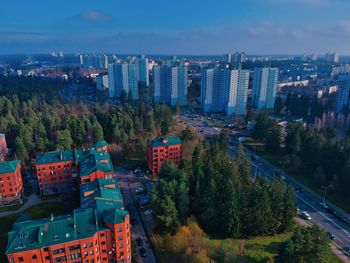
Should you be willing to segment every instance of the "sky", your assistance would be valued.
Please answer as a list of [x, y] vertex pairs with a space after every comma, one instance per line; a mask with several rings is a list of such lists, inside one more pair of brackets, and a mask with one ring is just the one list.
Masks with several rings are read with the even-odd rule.
[[0, 4], [0, 54], [23, 54], [42, 53], [62, 51], [66, 53], [84, 52], [89, 53], [150, 54], [221, 54], [229, 52], [244, 51], [249, 54], [307, 54], [316, 53], [320, 54], [337, 51], [344, 55], [350, 55], [350, 0], [69, 0], [54, 1], [50, 0], [7, 0]]

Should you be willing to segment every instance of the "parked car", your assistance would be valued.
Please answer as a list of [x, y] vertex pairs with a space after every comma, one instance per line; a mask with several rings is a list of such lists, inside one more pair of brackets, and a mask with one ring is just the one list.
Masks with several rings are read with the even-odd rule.
[[134, 170], [135, 175], [136, 174], [138, 174], [142, 172], [141, 169], [137, 168]]
[[151, 215], [153, 212], [153, 210], [149, 209], [147, 210], [145, 210], [144, 213], [146, 215]]
[[305, 211], [304, 210], [301, 214], [302, 218], [306, 219], [307, 220], [311, 220], [312, 219], [310, 215], [310, 214]]
[[325, 209], [329, 208], [328, 207], [328, 205], [326, 203], [322, 202], [320, 202], [320, 205]]
[[143, 257], [147, 257], [147, 252], [145, 248], [140, 248], [140, 250], [139, 251], [141, 256]]
[[303, 192], [304, 191], [302, 187], [297, 187], [295, 190], [295, 192]]
[[330, 232], [327, 232], [327, 234], [329, 238], [329, 239], [334, 240], [335, 240], [335, 236]]
[[137, 238], [136, 241], [137, 245], [139, 246], [143, 246], [143, 242], [141, 238]]
[[135, 190], [136, 194], [140, 194], [144, 192], [144, 189], [141, 187]]

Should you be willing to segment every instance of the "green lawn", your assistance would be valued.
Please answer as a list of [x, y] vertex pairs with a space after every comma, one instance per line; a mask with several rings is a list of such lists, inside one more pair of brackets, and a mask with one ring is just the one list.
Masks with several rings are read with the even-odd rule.
[[[34, 219], [46, 218], [50, 216], [52, 212], [55, 215], [62, 215], [67, 213], [67, 205], [66, 205], [62, 203], [53, 202], [51, 203], [46, 203], [42, 204], [29, 208], [20, 214], [28, 214]], [[12, 226], [16, 219], [16, 216], [9, 216], [0, 219], [1, 222], [0, 227], [0, 262], [4, 262], [4, 255], [7, 243], [7, 233], [11, 230]]]

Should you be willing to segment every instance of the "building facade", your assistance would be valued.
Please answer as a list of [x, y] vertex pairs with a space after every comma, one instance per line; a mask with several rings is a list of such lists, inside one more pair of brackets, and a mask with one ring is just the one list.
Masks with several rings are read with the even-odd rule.
[[223, 112], [228, 115], [236, 114], [237, 115], [242, 115], [246, 113], [246, 106], [249, 82], [249, 71], [245, 70], [214, 69], [205, 69], [202, 71], [201, 88], [201, 96], [200, 100], [201, 104], [201, 108], [203, 112]]
[[274, 103], [276, 98], [277, 87], [278, 73], [278, 68], [256, 68], [254, 71], [252, 101], [252, 107], [259, 109], [271, 109], [274, 107]]
[[160, 137], [148, 142], [147, 145], [147, 160], [148, 166], [152, 174], [159, 173], [162, 165], [166, 160], [171, 160], [177, 165], [179, 165], [181, 158], [181, 140], [177, 137]]
[[13, 160], [15, 161], [0, 162], [0, 206], [4, 206], [18, 204], [22, 204], [23, 192], [23, 184], [21, 172], [21, 162], [18, 160]]
[[344, 108], [349, 108], [349, 104], [350, 88], [350, 75], [340, 75], [337, 82], [338, 86], [338, 92], [336, 106], [336, 111], [337, 113], [341, 113], [342, 112]]
[[149, 85], [149, 73], [148, 60], [149, 59], [142, 55], [135, 59], [137, 60], [135, 61], [138, 69], [139, 75], [139, 81], [141, 85], [148, 87]]
[[114, 180], [106, 179], [97, 179], [92, 182], [80, 186], [80, 199], [81, 207], [74, 210], [72, 214], [61, 216], [38, 220], [25, 219], [16, 221], [11, 232], [9, 233], [8, 244], [6, 253], [9, 263], [25, 262], [52, 263], [60, 262], [83, 263], [108, 262], [127, 263], [131, 262], [130, 219], [128, 212], [124, 210], [122, 198], [118, 184]]
[[128, 72], [129, 72], [128, 64], [126, 63], [115, 63], [117, 64], [112, 64], [108, 65], [108, 69], [109, 91], [109, 97], [113, 98], [114, 97], [120, 97], [122, 92], [123, 91], [127, 93], [128, 93], [129, 89], [129, 76]]
[[159, 66], [153, 66], [154, 90], [153, 98], [155, 103], [165, 103], [174, 106], [178, 103], [181, 105], [187, 105], [187, 90], [188, 68], [184, 66], [174, 66], [163, 65]]
[[109, 155], [106, 151], [106, 145], [104, 141], [96, 143], [90, 150], [75, 150], [50, 152], [37, 155], [36, 162], [36, 170], [40, 192], [43, 195], [47, 195], [72, 191], [78, 187], [79, 183], [83, 184], [88, 183], [98, 178], [102, 178], [106, 179], [114, 177], [114, 169]]

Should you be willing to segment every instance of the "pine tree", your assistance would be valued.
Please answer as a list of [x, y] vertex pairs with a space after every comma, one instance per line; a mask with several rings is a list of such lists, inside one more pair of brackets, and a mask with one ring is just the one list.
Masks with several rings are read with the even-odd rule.
[[14, 144], [15, 152], [16, 153], [16, 157], [24, 162], [26, 162], [28, 159], [28, 154], [27, 149], [26, 149], [22, 139], [20, 137], [16, 137]]

